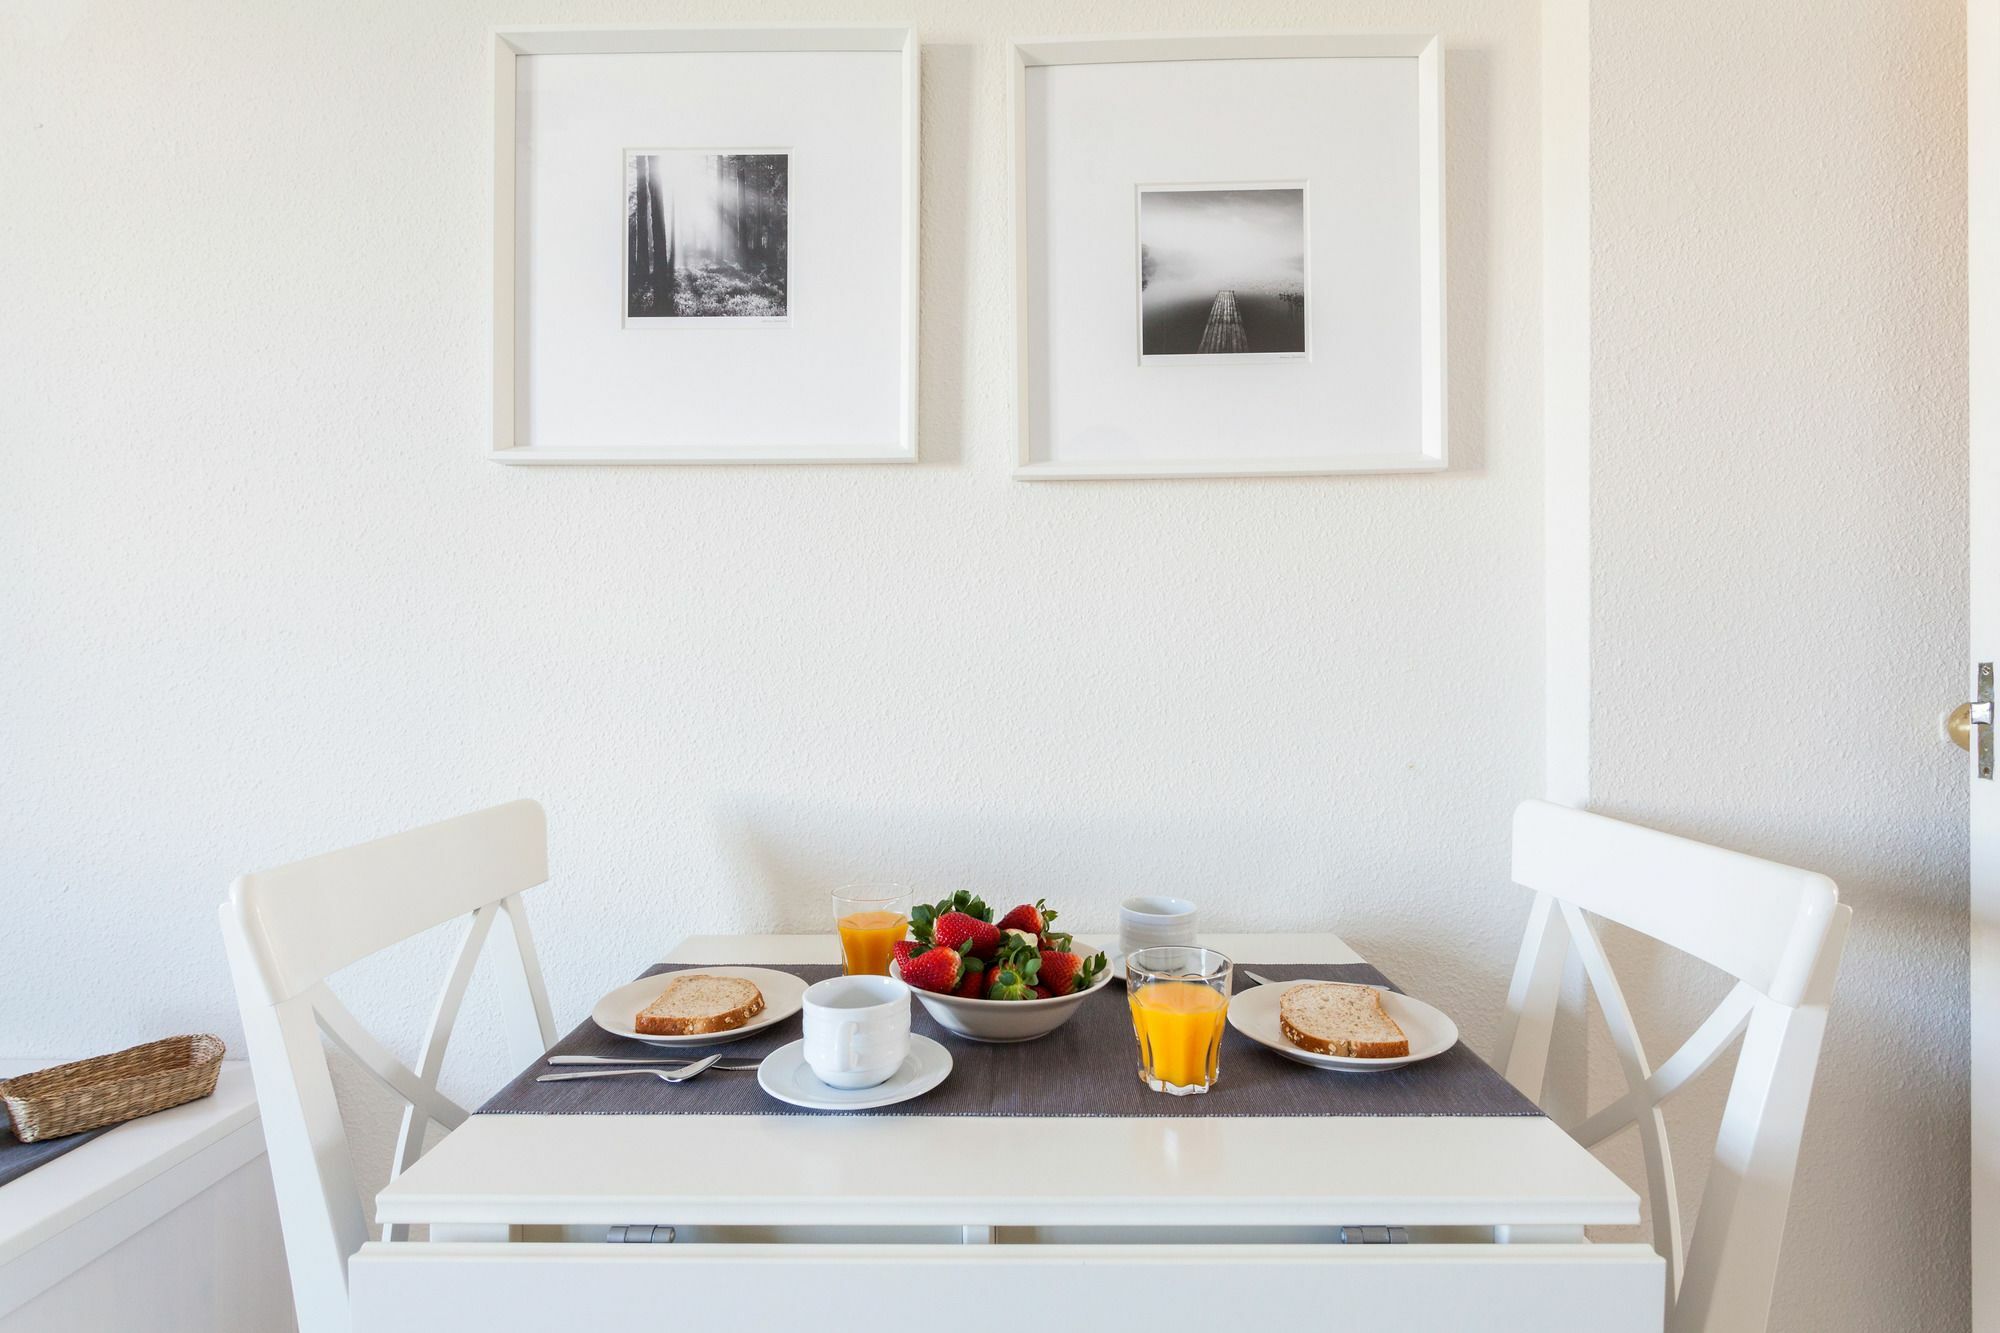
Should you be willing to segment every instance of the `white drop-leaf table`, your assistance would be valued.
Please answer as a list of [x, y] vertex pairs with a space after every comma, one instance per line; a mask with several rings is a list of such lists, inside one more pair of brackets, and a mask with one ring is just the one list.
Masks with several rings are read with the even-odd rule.
[[[369, 1243], [349, 1265], [355, 1327], [388, 1333], [458, 1327], [505, 1333], [650, 1322], [711, 1329], [873, 1330], [910, 1324], [892, 1311], [922, 1291], [945, 1295], [944, 1309], [984, 1308], [976, 1293], [1015, 1293], [1037, 1311], [1059, 1306], [1066, 1322], [1208, 1326], [1457, 1332], [1658, 1333], [1664, 1314], [1664, 1263], [1646, 1245], [1586, 1243], [1585, 1227], [1637, 1223], [1637, 1195], [1551, 1121], [1537, 1117], [1383, 1117], [1158, 1119], [733, 1116], [475, 1116], [381, 1192], [377, 1220], [428, 1226], [428, 1242]], [[831, 936], [705, 937], [684, 940], [666, 962], [810, 963], [837, 960]], [[1204, 942], [1249, 965], [1361, 961], [1333, 934], [1205, 936]], [[1341, 1228], [1403, 1228], [1409, 1244], [1341, 1244]], [[609, 1243], [611, 1227], [672, 1227], [672, 1243]]]

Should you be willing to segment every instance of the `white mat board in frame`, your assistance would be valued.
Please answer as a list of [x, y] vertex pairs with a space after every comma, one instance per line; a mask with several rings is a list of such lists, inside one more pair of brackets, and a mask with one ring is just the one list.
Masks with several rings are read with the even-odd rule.
[[[919, 128], [919, 39], [909, 25], [738, 27], [509, 27], [492, 33], [493, 243], [491, 454], [495, 461], [532, 464], [913, 462], [916, 445]], [[625, 177], [634, 157], [668, 151], [728, 156], [774, 152], [789, 156], [785, 318], [629, 319]], [[672, 348], [676, 376], [710, 396], [688, 400], [666, 394], [657, 414], [642, 395], [654, 391], [644, 360]], [[798, 213], [817, 199], [844, 229], [836, 245]], [[755, 98], [758, 84], [783, 95]]]
[[[1442, 470], [1446, 465], [1441, 45], [1436, 35], [1238, 35], [1018, 40], [1011, 45], [1017, 367], [1017, 478], [1025, 480], [1258, 476]], [[1141, 295], [1143, 222], [1133, 198], [1163, 184], [1200, 189], [1243, 190], [1242, 182], [1306, 181], [1311, 200], [1302, 291], [1311, 350], [1292, 355], [1154, 357]], [[1235, 295], [1215, 306], [1235, 321]], [[1244, 93], [1205, 101], [1199, 92]]]

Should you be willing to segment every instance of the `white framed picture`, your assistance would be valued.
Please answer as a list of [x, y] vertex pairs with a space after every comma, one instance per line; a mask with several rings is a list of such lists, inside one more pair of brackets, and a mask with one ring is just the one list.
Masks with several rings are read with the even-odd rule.
[[1288, 35], [1024, 40], [1012, 44], [1018, 406], [1016, 476], [1024, 480], [1279, 475], [1438, 470], [1448, 465], [1444, 416], [1443, 185], [1439, 47], [1436, 37]]
[[773, 27], [511, 28], [493, 34], [494, 186], [493, 380], [491, 458], [508, 464], [910, 462], [916, 457], [916, 329], [918, 238], [918, 37], [910, 26]]

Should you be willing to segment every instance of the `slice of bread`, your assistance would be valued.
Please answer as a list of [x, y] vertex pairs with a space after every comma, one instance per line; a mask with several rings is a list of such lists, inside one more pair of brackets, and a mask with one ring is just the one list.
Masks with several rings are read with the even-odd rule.
[[1375, 988], [1356, 984], [1315, 982], [1296, 985], [1285, 991], [1280, 1000], [1280, 1029], [1287, 1040], [1301, 1049], [1318, 1054], [1362, 1058], [1390, 1058], [1408, 1056], [1410, 1049], [1408, 1038], [1386, 1012]]
[[739, 1027], [764, 1010], [765, 1002], [760, 990], [748, 980], [697, 973], [676, 973], [659, 996], [635, 1016], [634, 1028], [646, 1035], [689, 1035], [725, 1031]]

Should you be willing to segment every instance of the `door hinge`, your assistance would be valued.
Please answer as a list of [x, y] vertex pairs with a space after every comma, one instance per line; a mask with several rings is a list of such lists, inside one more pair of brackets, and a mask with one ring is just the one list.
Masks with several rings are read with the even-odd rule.
[[1995, 712], [1993, 663], [1977, 663], [1977, 694], [1973, 701], [1959, 705], [1942, 719], [1944, 735], [1961, 748], [1974, 752], [1978, 778], [1991, 781], [1994, 775], [1994, 746]]
[[1993, 712], [1994, 692], [1993, 665], [1989, 662], [1982, 662], [1977, 667], [1977, 695], [1971, 712], [1973, 721], [1979, 728], [1977, 760], [1979, 778], [1991, 780], [1994, 768]]
[[606, 1237], [607, 1243], [630, 1243], [634, 1244], [671, 1243], [675, 1240], [675, 1228], [669, 1225], [629, 1224], [610, 1226]]
[[1339, 1239], [1342, 1244], [1406, 1244], [1410, 1241], [1406, 1228], [1399, 1226], [1341, 1226], [1339, 1230]]

